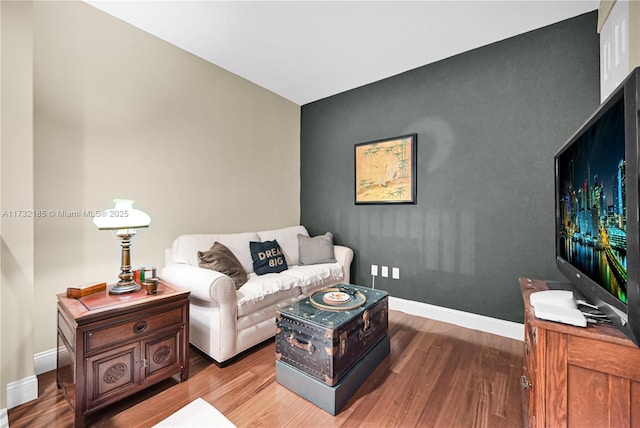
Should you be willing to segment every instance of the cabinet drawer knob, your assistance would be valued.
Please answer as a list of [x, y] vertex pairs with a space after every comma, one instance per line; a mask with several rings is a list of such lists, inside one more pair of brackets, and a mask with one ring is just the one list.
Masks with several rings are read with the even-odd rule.
[[146, 321], [141, 321], [135, 324], [133, 329], [135, 333], [140, 333], [144, 332], [147, 328], [147, 326], [148, 326]]

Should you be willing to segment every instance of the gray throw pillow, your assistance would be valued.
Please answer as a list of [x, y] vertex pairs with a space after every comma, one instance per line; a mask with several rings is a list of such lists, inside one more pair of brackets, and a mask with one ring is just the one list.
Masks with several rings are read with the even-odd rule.
[[209, 251], [198, 252], [199, 267], [215, 270], [231, 277], [235, 284], [236, 290], [246, 283], [248, 279], [247, 275], [237, 257], [225, 246], [218, 242], [214, 242], [214, 244]]
[[299, 257], [300, 265], [308, 265], [326, 263], [335, 263], [336, 261], [334, 252], [333, 237], [332, 233], [328, 232], [323, 235], [312, 237], [308, 237], [301, 234], [297, 234], [299, 246]]

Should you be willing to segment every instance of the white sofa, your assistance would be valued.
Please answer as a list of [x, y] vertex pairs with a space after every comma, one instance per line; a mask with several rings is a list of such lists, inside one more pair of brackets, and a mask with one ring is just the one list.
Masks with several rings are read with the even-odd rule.
[[[160, 274], [161, 278], [191, 292], [190, 297], [190, 342], [221, 365], [242, 352], [274, 336], [276, 332], [275, 316], [277, 310], [302, 299], [320, 289], [339, 283], [350, 283], [350, 267], [353, 257], [353, 249], [337, 245], [333, 246], [336, 262], [307, 265], [299, 265], [298, 234], [309, 236], [305, 226], [294, 226], [276, 230], [228, 234], [195, 234], [179, 236], [165, 253], [165, 265]], [[230, 277], [217, 271], [198, 267], [198, 251], [210, 250], [215, 241], [223, 244], [234, 254], [248, 275], [248, 281], [238, 289]], [[288, 269], [280, 273], [254, 274], [249, 241], [264, 242], [276, 239], [286, 258]]]

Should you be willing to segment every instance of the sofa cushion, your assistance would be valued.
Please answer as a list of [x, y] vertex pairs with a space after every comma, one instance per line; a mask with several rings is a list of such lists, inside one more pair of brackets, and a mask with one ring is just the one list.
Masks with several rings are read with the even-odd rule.
[[337, 283], [343, 280], [343, 273], [341, 265], [337, 263], [329, 263], [312, 265], [298, 266], [293, 266], [286, 272], [287, 276], [293, 277], [297, 278], [297, 282], [301, 289], [302, 294], [308, 295], [309, 290], [314, 290], [319, 286], [331, 283]]
[[215, 270], [231, 277], [235, 284], [236, 289], [238, 289], [247, 282], [247, 274], [236, 256], [225, 246], [219, 242], [215, 242], [211, 249], [203, 252], [198, 251], [199, 267]]
[[[283, 274], [270, 274], [257, 277], [247, 282], [243, 288], [238, 291], [238, 300], [237, 307], [238, 317], [255, 317], [254, 313], [263, 309], [282, 302], [288, 302], [295, 297], [300, 295], [300, 287], [295, 287], [296, 279], [292, 277], [287, 277]], [[280, 289], [279, 286], [284, 286], [284, 289]], [[287, 289], [290, 284], [293, 287]], [[277, 289], [271, 287], [276, 285]], [[284, 278], [285, 282], [281, 282]], [[270, 317], [273, 317], [273, 312]]]
[[257, 233], [260, 238], [260, 241], [277, 240], [282, 249], [289, 266], [299, 264], [298, 234], [309, 236], [308, 232], [304, 226], [300, 225], [275, 230], [263, 231]]
[[253, 232], [246, 232], [244, 233], [220, 234], [197, 234], [181, 235], [175, 240], [172, 247], [173, 259], [174, 263], [186, 263], [194, 266], [198, 266], [198, 251], [205, 251], [211, 248], [214, 242], [219, 242], [227, 247], [239, 260], [245, 272], [249, 273], [253, 272], [253, 263], [249, 247], [247, 242], [260, 240], [259, 236]]
[[251, 241], [250, 243], [250, 250], [253, 261], [253, 271], [260, 276], [268, 273], [278, 273], [287, 270], [287, 262], [280, 246], [276, 240], [260, 242]]
[[326, 234], [314, 237], [310, 237], [298, 234], [299, 250], [299, 265], [309, 265], [327, 263], [335, 263], [336, 261], [334, 251], [333, 236], [329, 231]]

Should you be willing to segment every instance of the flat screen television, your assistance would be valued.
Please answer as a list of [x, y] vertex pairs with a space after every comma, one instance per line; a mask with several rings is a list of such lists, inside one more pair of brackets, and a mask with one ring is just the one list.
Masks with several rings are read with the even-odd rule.
[[560, 272], [569, 279], [573, 288], [604, 313], [610, 321], [638, 346], [640, 346], [640, 257], [639, 163], [640, 68], [636, 68], [596, 110], [555, 155], [556, 264]]

